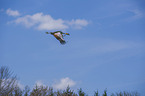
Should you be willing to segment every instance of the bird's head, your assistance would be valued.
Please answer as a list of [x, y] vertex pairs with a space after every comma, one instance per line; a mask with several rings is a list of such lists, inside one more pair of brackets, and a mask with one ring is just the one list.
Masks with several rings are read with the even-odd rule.
[[65, 33], [67, 35], [71, 35], [69, 33]]

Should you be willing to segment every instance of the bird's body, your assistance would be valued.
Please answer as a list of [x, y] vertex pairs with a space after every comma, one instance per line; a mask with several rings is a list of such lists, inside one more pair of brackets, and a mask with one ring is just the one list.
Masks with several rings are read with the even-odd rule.
[[66, 42], [63, 38], [63, 36], [68, 35], [70, 34], [68, 33], [64, 33], [61, 31], [57, 31], [55, 32], [46, 32], [46, 34], [50, 34], [54, 36], [57, 40], [59, 40], [61, 44], [65, 44]]

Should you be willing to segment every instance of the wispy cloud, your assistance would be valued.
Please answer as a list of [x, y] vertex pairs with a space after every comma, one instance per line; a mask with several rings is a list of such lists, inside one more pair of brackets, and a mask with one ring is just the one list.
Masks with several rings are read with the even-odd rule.
[[7, 15], [17, 17], [15, 16], [20, 16], [20, 13], [16, 10], [11, 10], [10, 8], [6, 10]]
[[132, 15], [131, 19], [138, 19], [144, 17], [144, 13], [140, 10], [136, 9], [132, 10], [128, 10], [133, 13], [133, 17]]
[[[72, 52], [71, 54], [66, 53], [68, 56], [68, 58], [79, 58], [92, 56], [96, 55], [97, 56], [105, 56], [109, 54], [115, 55], [117, 53], [119, 55], [124, 55], [129, 56], [133, 56], [140, 53], [141, 50], [143, 50], [145, 45], [143, 43], [139, 42], [124, 40], [111, 39], [107, 38], [109, 39], [103, 38], [79, 38], [79, 39], [75, 41], [72, 43], [70, 44], [73, 46], [71, 50], [69, 49], [67, 49], [67, 51]], [[81, 48], [81, 50], [77, 50], [79, 49]], [[72, 51], [72, 49], [74, 50], [76, 51]], [[130, 54], [126, 54], [124, 53], [128, 53]], [[55, 50], [55, 49], [56, 48], [52, 49]], [[63, 50], [62, 48], [61, 51]], [[65, 50], [66, 52], [66, 49], [64, 49]], [[60, 51], [59, 49], [58, 52]], [[83, 50], [82, 48], [83, 46]]]
[[72, 87], [77, 84], [76, 83], [76, 82], [72, 80], [68, 77], [60, 79], [60, 81], [54, 84], [53, 85], [54, 88], [57, 89], [63, 89], [61, 90], [66, 89], [67, 86]]
[[4, 10], [5, 9], [0, 9], [0, 12], [3, 12]]
[[132, 49], [137, 46], [139, 45], [133, 42], [127, 41], [123, 41], [109, 40], [101, 40], [101, 43], [97, 43], [99, 44], [95, 47], [95, 45], [92, 50], [93, 52], [100, 53], [105, 53], [114, 52], [121, 51], [125, 50]]
[[13, 21], [13, 22], [17, 24], [21, 24], [27, 27], [34, 27], [39, 30], [64, 30], [69, 28], [72, 27], [79, 29], [81, 29], [83, 27], [88, 25], [88, 21], [83, 19], [84, 20], [80, 19], [72, 20], [71, 21], [60, 19], [55, 19], [51, 16], [49, 14], [45, 15], [42, 13], [35, 13], [37, 14], [22, 16], [24, 17], [20, 17]]

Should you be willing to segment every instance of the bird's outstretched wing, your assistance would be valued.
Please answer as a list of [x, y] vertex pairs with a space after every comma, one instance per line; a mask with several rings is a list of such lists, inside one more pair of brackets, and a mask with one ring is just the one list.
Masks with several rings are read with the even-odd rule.
[[67, 42], [65, 40], [59, 40], [62, 45], [63, 45]]

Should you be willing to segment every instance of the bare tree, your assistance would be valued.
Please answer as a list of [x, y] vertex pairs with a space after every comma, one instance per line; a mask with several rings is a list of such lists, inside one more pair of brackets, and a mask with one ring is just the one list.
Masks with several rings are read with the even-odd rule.
[[30, 89], [29, 86], [25, 86], [24, 92], [24, 96], [29, 96]]
[[107, 96], [107, 88], [106, 90], [105, 88], [104, 93], [102, 96]]
[[86, 96], [85, 92], [82, 92], [84, 91], [80, 88], [78, 92], [79, 96]]
[[15, 82], [16, 84], [16, 76], [13, 76], [13, 74], [10, 70], [9, 72], [9, 68], [2, 66], [0, 69], [0, 96], [7, 96], [11, 95], [15, 88], [15, 84], [16, 86]]
[[30, 96], [48, 96], [48, 86], [44, 86], [42, 85], [40, 86], [36, 85], [33, 89], [31, 93], [30, 92]]
[[94, 96], [99, 96], [98, 89], [97, 92], [95, 90]]

